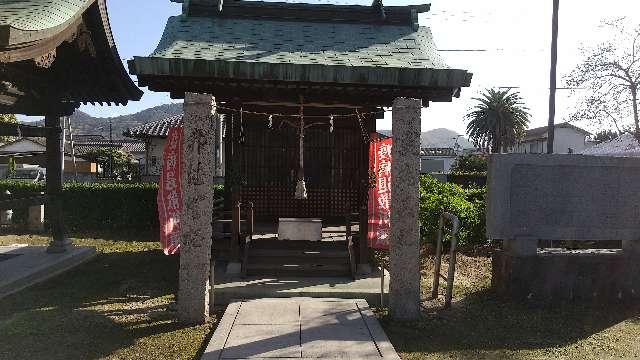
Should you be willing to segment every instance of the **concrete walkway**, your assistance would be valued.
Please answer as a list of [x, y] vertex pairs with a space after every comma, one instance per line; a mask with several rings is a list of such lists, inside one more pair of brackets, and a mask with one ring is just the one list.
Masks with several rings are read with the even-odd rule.
[[24, 288], [43, 281], [79, 265], [84, 262], [89, 260], [96, 255], [96, 249], [93, 247], [85, 247], [77, 246], [71, 247], [66, 253], [52, 254], [46, 252], [47, 246], [30, 246], [17, 244], [10, 246], [0, 246], [0, 298], [16, 292]]
[[201, 360], [236, 359], [312, 359], [400, 359], [365, 300], [292, 298], [290, 299], [265, 299], [235, 302], [229, 305]]

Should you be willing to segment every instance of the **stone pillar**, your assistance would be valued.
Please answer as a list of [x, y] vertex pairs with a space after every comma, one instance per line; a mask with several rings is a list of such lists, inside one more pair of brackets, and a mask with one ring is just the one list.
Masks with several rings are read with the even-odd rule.
[[46, 179], [46, 193], [48, 198], [46, 206], [46, 212], [52, 236], [47, 252], [54, 253], [66, 252], [72, 243], [67, 239], [64, 223], [62, 196], [63, 174], [63, 164], [64, 160], [63, 153], [62, 130], [60, 123], [60, 116], [50, 114], [45, 116], [45, 126], [48, 128], [46, 140], [46, 166], [47, 170]]
[[209, 315], [210, 267], [212, 229], [211, 224], [211, 216], [213, 209], [213, 192], [212, 188], [214, 171], [214, 133], [212, 107], [214, 98], [210, 95], [186, 93], [184, 104], [183, 166], [182, 175], [183, 208], [181, 221], [182, 231], [180, 255], [178, 306], [178, 316], [182, 323], [197, 324], [205, 322]]
[[421, 126], [421, 100], [402, 98], [396, 98], [393, 103], [392, 124], [393, 139], [392, 156], [392, 192], [390, 246], [390, 310], [392, 317], [398, 320], [410, 320], [417, 319], [420, 315], [420, 284], [419, 245], [420, 239], [418, 213], [419, 207], [420, 144]]
[[44, 227], [45, 205], [36, 205], [28, 207], [28, 216], [27, 227], [30, 232], [44, 232]]

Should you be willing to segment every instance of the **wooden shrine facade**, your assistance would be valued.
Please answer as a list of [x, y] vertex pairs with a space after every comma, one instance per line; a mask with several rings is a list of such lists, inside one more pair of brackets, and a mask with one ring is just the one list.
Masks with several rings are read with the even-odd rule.
[[0, 208], [4, 209], [45, 203], [45, 213], [51, 229], [52, 239], [48, 252], [65, 252], [71, 244], [67, 238], [63, 220], [62, 191], [64, 162], [61, 117], [71, 115], [82, 103], [119, 104], [124, 105], [131, 100], [140, 100], [142, 93], [125, 71], [115, 46], [109, 23], [105, 0], [0, 0], [0, 113], [45, 116], [45, 125], [41, 127], [15, 124], [0, 124], [0, 135], [24, 137], [46, 137], [46, 196], [0, 201]]
[[[420, 110], [432, 101], [448, 102], [459, 95], [462, 88], [470, 86], [472, 74], [463, 69], [451, 69], [438, 54], [430, 30], [418, 25], [418, 14], [429, 11], [429, 5], [384, 6], [381, 1], [374, 1], [372, 6], [328, 5], [250, 1], [194, 0], [171, 0], [183, 3], [182, 15], [169, 18], [158, 47], [149, 56], [137, 56], [128, 62], [130, 73], [137, 76], [139, 84], [153, 91], [169, 92], [173, 98], [184, 98], [185, 164], [183, 188], [185, 205], [181, 220], [182, 234], [178, 312], [184, 322], [203, 322], [208, 314], [210, 254], [202, 251], [212, 247], [212, 222], [201, 214], [213, 210], [213, 195], [205, 182], [213, 178], [212, 131], [213, 116], [224, 115], [226, 205], [231, 214], [231, 256], [226, 273], [240, 273], [246, 264], [247, 250], [241, 255], [237, 245], [247, 247], [252, 242], [240, 236], [242, 205], [259, 216], [272, 219], [285, 216], [331, 218], [357, 211], [361, 230], [367, 229], [366, 205], [368, 185], [368, 134], [375, 130], [375, 118], [383, 115], [382, 109], [393, 106], [394, 150], [395, 175], [404, 174], [391, 184], [402, 206], [390, 208], [397, 221], [390, 231], [408, 238], [392, 256], [410, 268], [411, 280], [395, 288], [408, 293], [395, 297], [412, 303], [412, 317], [417, 310], [419, 294], [417, 203], [418, 197]], [[366, 271], [369, 258], [364, 234], [359, 234], [357, 267]], [[347, 234], [349, 250], [348, 262], [354, 266], [351, 237]], [[329, 131], [332, 114], [334, 131]], [[246, 223], [252, 229], [249, 216]]]
[[[265, 115], [261, 114], [243, 113], [241, 121], [239, 112], [223, 110], [228, 131], [235, 128], [235, 134], [226, 134], [227, 146], [234, 139], [238, 150], [237, 159], [227, 162], [226, 174], [237, 174], [238, 179], [227, 178], [228, 189], [232, 187], [231, 181], [237, 180], [240, 184], [240, 200], [254, 203], [256, 219], [274, 221], [281, 217], [322, 218], [328, 220], [343, 219], [345, 214], [360, 212], [366, 205], [368, 189], [368, 157], [369, 135], [375, 128], [376, 113], [367, 113], [360, 116], [352, 116], [354, 110], [342, 108], [306, 108], [302, 106], [306, 122], [316, 124], [304, 130], [304, 177], [308, 195], [307, 199], [295, 199], [299, 165], [299, 129], [295, 126], [299, 120], [294, 113], [290, 117]], [[300, 107], [270, 106], [243, 106], [241, 110], [258, 112], [271, 111], [278, 114], [298, 112]], [[233, 154], [232, 149], [227, 149], [226, 154]], [[350, 111], [351, 115], [339, 116]]]

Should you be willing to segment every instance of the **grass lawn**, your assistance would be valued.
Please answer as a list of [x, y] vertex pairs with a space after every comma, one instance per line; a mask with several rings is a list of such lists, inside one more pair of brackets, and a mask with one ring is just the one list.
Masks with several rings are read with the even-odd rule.
[[[202, 326], [186, 327], [176, 322], [176, 313], [169, 309], [177, 286], [177, 257], [164, 257], [156, 241], [124, 241], [84, 238], [75, 240], [76, 244], [97, 246], [99, 252], [96, 259], [60, 276], [0, 300], [0, 359], [198, 359], [215, 325], [215, 321]], [[540, 308], [498, 300], [490, 291], [490, 260], [486, 257], [470, 257], [461, 255], [458, 262], [453, 309], [441, 310], [442, 300], [426, 302], [423, 320], [413, 323], [393, 323], [383, 310], [379, 310], [384, 328], [403, 359], [535, 359], [640, 358], [640, 306], [595, 306], [557, 305]], [[15, 243], [46, 244], [46, 237], [23, 235], [19, 236], [0, 236], [0, 245]], [[424, 299], [430, 293], [432, 261], [425, 256], [423, 276]]]
[[[403, 359], [615, 359], [640, 358], [640, 305], [579, 306], [568, 304], [556, 304], [543, 307], [512, 303], [497, 299], [490, 291], [490, 258], [459, 256], [454, 289], [454, 303], [451, 310], [442, 310], [443, 299], [425, 302], [424, 318], [418, 322], [408, 324], [392, 322], [383, 311], [382, 323], [393, 344]], [[433, 262], [429, 259], [423, 263], [423, 298], [427, 298], [431, 288]], [[447, 267], [443, 263], [443, 273]]]
[[[74, 240], [76, 244], [96, 246], [99, 252], [95, 259], [64, 274], [0, 300], [0, 360], [28, 359], [32, 360], [45, 359], [195, 359], [200, 352], [215, 323], [200, 326], [186, 327], [176, 322], [176, 313], [168, 308], [173, 300], [177, 285], [178, 257], [164, 257], [157, 242], [139, 241], [135, 242], [113, 241], [87, 238]], [[47, 239], [42, 236], [0, 236], [0, 246], [15, 243], [46, 244]]]

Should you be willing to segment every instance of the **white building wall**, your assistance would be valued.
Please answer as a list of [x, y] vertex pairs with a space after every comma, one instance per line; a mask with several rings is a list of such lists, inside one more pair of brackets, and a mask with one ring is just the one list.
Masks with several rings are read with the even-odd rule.
[[[421, 156], [421, 172], [426, 173], [430, 170], [435, 170], [435, 172], [449, 173], [452, 166], [455, 161], [456, 157], [446, 156]], [[433, 169], [436, 164], [437, 169]], [[442, 165], [440, 168], [440, 163]]]
[[[558, 154], [579, 153], [589, 147], [590, 143], [586, 142], [586, 136], [582, 133], [570, 128], [559, 127], [554, 130], [554, 153]], [[536, 140], [523, 142], [513, 147], [510, 152], [515, 153], [547, 153], [547, 139], [541, 140]]]
[[166, 142], [166, 138], [151, 138], [147, 145], [146, 175], [157, 176], [161, 174], [163, 152], [164, 150], [164, 146]]
[[568, 128], [557, 128], [554, 132], [555, 136], [554, 141], [554, 153], [561, 154], [575, 153], [579, 153], [586, 149], [585, 135]]

